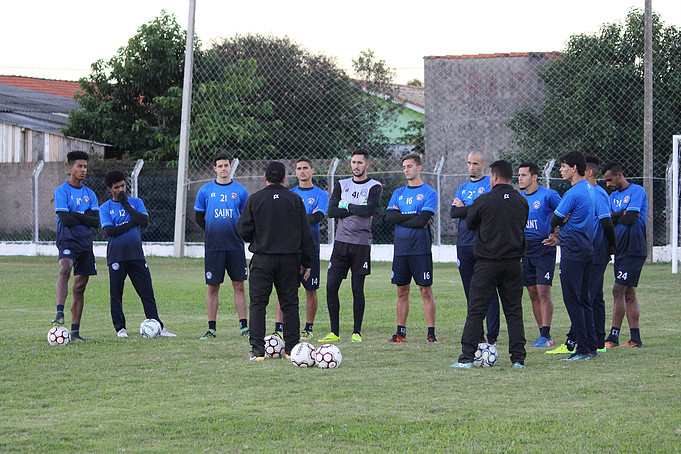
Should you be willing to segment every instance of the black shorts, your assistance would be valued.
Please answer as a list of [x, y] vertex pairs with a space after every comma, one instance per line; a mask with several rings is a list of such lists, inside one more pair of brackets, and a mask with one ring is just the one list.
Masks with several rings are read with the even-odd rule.
[[433, 272], [432, 254], [425, 254], [423, 255], [394, 256], [392, 266], [392, 272], [391, 283], [400, 286], [409, 285], [413, 276], [415, 283], [420, 286], [432, 286]]
[[205, 251], [205, 276], [207, 285], [216, 285], [224, 282], [225, 271], [226, 269], [231, 281], [236, 282], [242, 282], [246, 280], [248, 275], [248, 269], [244, 250], [235, 250], [231, 251]]
[[646, 259], [646, 257], [624, 257], [619, 259], [615, 256], [614, 266], [615, 283], [629, 287], [637, 287], [642, 269]]
[[73, 271], [74, 275], [81, 275], [86, 276], [97, 275], [95, 258], [92, 250], [73, 251], [68, 248], [60, 248], [58, 258], [59, 260], [66, 258], [73, 261]]
[[299, 276], [300, 282], [306, 290], [317, 290], [320, 285], [320, 267], [319, 250], [319, 246], [317, 246], [317, 253], [312, 262], [310, 275], [307, 280], [303, 280], [303, 276], [302, 274]]
[[555, 253], [536, 257], [523, 257], [522, 261], [523, 269], [523, 285], [526, 287], [538, 285], [552, 285], [552, 282], [555, 271], [556, 259]]
[[343, 277], [347, 277], [347, 272], [351, 269], [353, 275], [369, 275], [371, 266], [371, 245], [359, 245], [336, 241], [334, 245], [329, 264], [328, 273], [334, 273]]

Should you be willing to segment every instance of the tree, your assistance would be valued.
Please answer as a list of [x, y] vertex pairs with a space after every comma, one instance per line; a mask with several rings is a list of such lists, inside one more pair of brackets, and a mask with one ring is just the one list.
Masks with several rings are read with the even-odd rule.
[[[518, 111], [508, 124], [514, 134], [514, 141], [521, 151], [507, 151], [506, 157], [518, 161], [529, 158], [540, 162], [574, 149], [598, 156], [602, 162], [619, 161], [629, 176], [642, 176], [642, 166], [644, 90], [643, 86], [644, 16], [640, 10], [634, 9], [629, 12], [624, 24], [616, 23], [604, 24], [596, 34], [573, 34], [560, 58], [550, 61], [540, 71], [539, 76], [546, 89], [545, 101], [538, 107], [528, 106]], [[671, 137], [681, 120], [681, 32], [673, 26], [665, 26], [658, 15], [653, 14], [654, 140], [654, 171], [657, 176], [663, 176], [671, 144]]]
[[419, 87], [423, 86], [423, 82], [419, 79], [417, 78], [415, 78], [407, 82], [407, 85], [414, 86], [419, 86]]
[[425, 154], [425, 120], [410, 120], [406, 127], [399, 128], [402, 132], [401, 143], [408, 145], [414, 145], [413, 153]]

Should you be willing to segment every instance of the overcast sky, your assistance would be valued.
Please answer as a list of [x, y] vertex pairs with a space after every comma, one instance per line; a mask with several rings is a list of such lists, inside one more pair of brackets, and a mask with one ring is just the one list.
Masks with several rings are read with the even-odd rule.
[[[206, 45], [216, 38], [248, 33], [263, 33], [289, 37], [307, 49], [336, 57], [340, 66], [350, 70], [352, 60], [363, 50], [370, 49], [397, 71], [396, 82], [404, 83], [413, 78], [423, 79], [423, 56], [511, 52], [560, 51], [572, 33], [595, 33], [603, 22], [622, 21], [632, 7], [644, 8], [644, 0], [384, 0], [307, 1], [301, 0], [196, 0], [196, 32]], [[100, 58], [108, 59], [135, 34], [138, 27], [154, 18], [164, 9], [177, 16], [179, 23], [186, 29], [190, 0], [119, 0], [114, 2], [99, 0], [3, 0], [0, 4], [0, 73], [71, 80], [88, 75], [91, 63]], [[681, 26], [681, 0], [652, 0], [653, 8], [666, 23]]]

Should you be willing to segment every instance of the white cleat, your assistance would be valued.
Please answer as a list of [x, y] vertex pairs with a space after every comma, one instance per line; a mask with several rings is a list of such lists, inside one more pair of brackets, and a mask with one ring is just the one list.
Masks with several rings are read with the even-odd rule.
[[161, 331], [160, 336], [165, 337], [177, 337], [177, 335], [169, 332], [164, 328]]
[[117, 333], [117, 337], [122, 338], [127, 338], [128, 336], [128, 335], [125, 328], [121, 328]]

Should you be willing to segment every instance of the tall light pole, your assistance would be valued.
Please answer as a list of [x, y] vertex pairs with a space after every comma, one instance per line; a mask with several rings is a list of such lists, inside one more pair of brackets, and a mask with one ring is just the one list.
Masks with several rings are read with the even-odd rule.
[[643, 185], [648, 197], [648, 210], [646, 226], [646, 232], [648, 252], [648, 261], [652, 263], [653, 259], [654, 232], [653, 201], [653, 61], [652, 38], [652, 0], [645, 0], [644, 41], [645, 41], [644, 50], [644, 151], [643, 174]]

